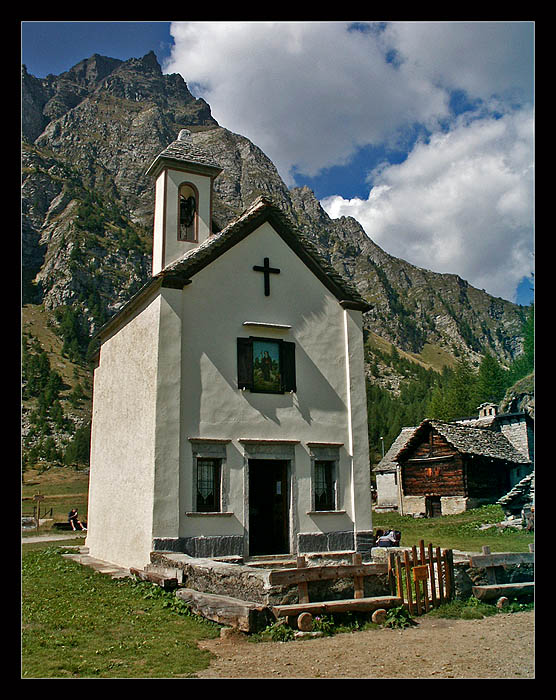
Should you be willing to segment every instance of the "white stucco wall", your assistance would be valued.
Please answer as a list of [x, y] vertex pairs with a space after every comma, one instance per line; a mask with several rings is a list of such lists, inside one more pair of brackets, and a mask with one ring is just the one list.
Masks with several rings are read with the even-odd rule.
[[92, 422], [87, 544], [91, 556], [125, 566], [142, 566], [147, 563], [152, 540], [156, 411], [157, 354], [161, 298], [157, 297], [102, 345], [100, 361], [94, 375], [93, 413]]
[[[296, 441], [286, 449], [292, 455], [290, 545], [295, 552], [295, 534], [372, 529], [366, 401], [360, 312], [345, 310], [267, 222], [194, 276], [191, 283], [180, 290], [159, 288], [102, 346], [99, 366], [95, 372], [87, 546], [92, 556], [126, 566], [144, 567], [148, 562], [153, 538], [206, 537], [221, 535], [244, 535], [248, 527], [248, 479], [245, 468], [248, 456], [243, 439]], [[297, 393], [259, 394], [237, 389], [237, 337], [281, 338], [296, 344]], [[230, 440], [225, 446], [226, 515], [190, 515], [194, 509], [193, 451], [192, 437]], [[311, 511], [311, 462], [308, 442], [339, 443], [338, 512], [321, 514]], [[252, 269], [267, 257], [280, 274], [271, 276], [270, 296], [263, 295], [263, 274]], [[273, 323], [291, 326], [285, 329], [244, 326], [245, 322]]]
[[[156, 180], [155, 191], [154, 233], [153, 244], [153, 275], [157, 274], [160, 270], [179, 258], [190, 249], [205, 240], [211, 233], [211, 177], [194, 173], [189, 173], [169, 168], [161, 172]], [[178, 191], [181, 183], [190, 183], [195, 186], [199, 194], [198, 207], [198, 239], [197, 243], [178, 240]]]
[[399, 488], [398, 486], [395, 472], [383, 472], [385, 473], [376, 472], [377, 496], [376, 507], [386, 508], [390, 507], [393, 508], [398, 506], [399, 494]]
[[[244, 448], [239, 439], [296, 440], [292, 500], [296, 507], [294, 526], [301, 532], [350, 530], [355, 519], [359, 529], [371, 529], [366, 400], [363, 367], [363, 351], [359, 312], [345, 311], [333, 296], [267, 223], [193, 277], [192, 283], [183, 289], [183, 328], [182, 385], [183, 389], [180, 500], [180, 536], [222, 535], [222, 527], [229, 534], [242, 534], [248, 518], [245, 505]], [[251, 336], [279, 338], [296, 343], [297, 392], [293, 394], [261, 394], [238, 390], [236, 338]], [[184, 514], [193, 510], [192, 448], [189, 437], [230, 439], [226, 450], [229, 475], [229, 517], [192, 517]], [[339, 475], [339, 509], [346, 513], [310, 514], [311, 492], [309, 441], [341, 443]], [[271, 276], [269, 297], [263, 294], [263, 274], [253, 271], [253, 265], [261, 265], [267, 256], [272, 267], [280, 268], [280, 274]], [[292, 326], [287, 330], [243, 326], [248, 321], [274, 323]]]

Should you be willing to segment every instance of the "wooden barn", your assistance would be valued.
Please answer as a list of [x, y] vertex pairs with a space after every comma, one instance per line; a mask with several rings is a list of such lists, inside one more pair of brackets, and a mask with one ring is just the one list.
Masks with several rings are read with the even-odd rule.
[[511, 489], [511, 478], [516, 466], [533, 468], [530, 459], [520, 451], [501, 433], [460, 424], [426, 419], [418, 426], [396, 455], [400, 476], [398, 480], [400, 514], [422, 514], [428, 517], [457, 513], [488, 503], [494, 503]]

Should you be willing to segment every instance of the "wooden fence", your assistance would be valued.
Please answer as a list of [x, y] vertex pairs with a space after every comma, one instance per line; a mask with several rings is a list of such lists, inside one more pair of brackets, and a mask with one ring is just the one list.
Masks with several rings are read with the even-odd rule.
[[411, 551], [405, 550], [397, 552], [390, 551], [388, 555], [388, 574], [391, 592], [401, 599], [411, 615], [420, 615], [454, 598], [454, 576], [453, 553], [451, 549], [441, 551], [440, 547], [433, 548], [430, 542], [426, 548], [422, 539], [418, 548], [414, 545]]

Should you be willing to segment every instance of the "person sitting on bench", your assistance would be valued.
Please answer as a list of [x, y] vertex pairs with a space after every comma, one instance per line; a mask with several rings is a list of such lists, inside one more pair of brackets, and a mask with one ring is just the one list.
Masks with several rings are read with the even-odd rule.
[[68, 515], [68, 520], [71, 526], [74, 531], [78, 529], [84, 530], [86, 529], [78, 518], [78, 513], [77, 509], [72, 509]]
[[382, 547], [398, 547], [401, 539], [401, 532], [393, 530], [389, 530], [383, 535], [378, 538], [377, 542], [377, 546]]

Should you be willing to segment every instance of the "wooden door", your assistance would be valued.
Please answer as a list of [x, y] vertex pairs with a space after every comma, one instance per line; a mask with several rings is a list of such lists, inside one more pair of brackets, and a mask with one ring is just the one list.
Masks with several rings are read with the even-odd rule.
[[249, 460], [249, 555], [258, 555], [289, 553], [289, 530], [288, 526], [289, 514], [289, 494], [287, 476], [287, 461], [281, 460]]
[[442, 513], [441, 508], [441, 501], [440, 496], [425, 496], [425, 509], [427, 517], [440, 517]]

